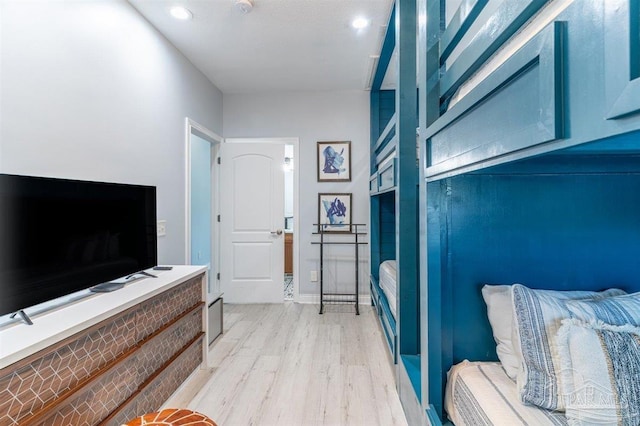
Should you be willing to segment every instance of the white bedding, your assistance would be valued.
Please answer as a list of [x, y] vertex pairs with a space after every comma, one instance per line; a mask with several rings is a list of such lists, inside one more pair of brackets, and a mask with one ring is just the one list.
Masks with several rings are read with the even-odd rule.
[[507, 376], [500, 363], [464, 361], [452, 367], [448, 374], [445, 396], [445, 408], [449, 418], [456, 426], [479, 425], [568, 425], [566, 418], [562, 413], [554, 412], [533, 406], [527, 406], [519, 401], [516, 383]]
[[379, 269], [380, 285], [388, 301], [392, 315], [396, 318], [396, 279], [397, 275], [396, 270], [396, 260], [388, 260], [383, 262], [382, 262]]

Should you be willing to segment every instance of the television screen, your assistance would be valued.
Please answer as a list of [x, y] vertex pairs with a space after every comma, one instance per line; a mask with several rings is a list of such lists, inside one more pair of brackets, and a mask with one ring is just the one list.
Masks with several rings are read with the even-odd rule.
[[157, 262], [156, 209], [156, 187], [58, 179], [0, 174], [0, 315], [10, 313], [155, 266]]

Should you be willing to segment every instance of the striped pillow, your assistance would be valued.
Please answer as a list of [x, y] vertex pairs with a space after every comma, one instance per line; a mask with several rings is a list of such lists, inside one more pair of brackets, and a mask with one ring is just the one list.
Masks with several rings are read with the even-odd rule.
[[614, 424], [628, 426], [637, 426], [640, 422], [640, 328], [629, 325], [623, 326], [614, 326], [598, 322], [587, 324], [575, 319], [564, 320], [558, 334], [558, 339], [562, 369], [562, 392], [566, 407], [566, 415], [570, 424]]
[[520, 397], [523, 402], [535, 405], [552, 410], [564, 410], [564, 404], [560, 390], [560, 378], [557, 374], [560, 369], [556, 335], [563, 319], [570, 318], [570, 313], [565, 304], [568, 300], [591, 299], [601, 299], [626, 294], [623, 290], [612, 289], [601, 292], [581, 291], [569, 291], [535, 290], [516, 283], [512, 288], [514, 328], [514, 338], [512, 339], [516, 353], [519, 353], [521, 359], [517, 382]]
[[640, 293], [634, 293], [598, 300], [579, 300], [567, 301], [565, 305], [569, 311], [572, 317], [586, 322], [590, 322], [596, 320], [612, 325], [620, 326], [630, 324], [636, 326], [640, 326]]

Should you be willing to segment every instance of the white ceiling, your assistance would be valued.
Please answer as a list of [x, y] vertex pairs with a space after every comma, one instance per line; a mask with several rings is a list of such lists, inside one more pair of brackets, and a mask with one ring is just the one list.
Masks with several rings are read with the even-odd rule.
[[[234, 0], [128, 0], [132, 5], [174, 45], [224, 93], [237, 93], [310, 90], [360, 90], [368, 88], [371, 71], [378, 55], [392, 6], [392, 0], [255, 0], [253, 10], [245, 15], [234, 6]], [[182, 5], [193, 13], [193, 20], [179, 21], [169, 15], [169, 8], [177, 4]], [[358, 15], [370, 20], [370, 25], [362, 30], [354, 30], [350, 23]]]

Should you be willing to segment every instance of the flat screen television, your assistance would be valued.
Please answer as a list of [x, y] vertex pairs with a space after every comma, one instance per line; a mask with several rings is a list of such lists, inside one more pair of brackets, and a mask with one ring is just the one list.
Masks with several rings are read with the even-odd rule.
[[157, 262], [156, 206], [156, 187], [0, 174], [0, 315], [11, 313], [155, 266]]

